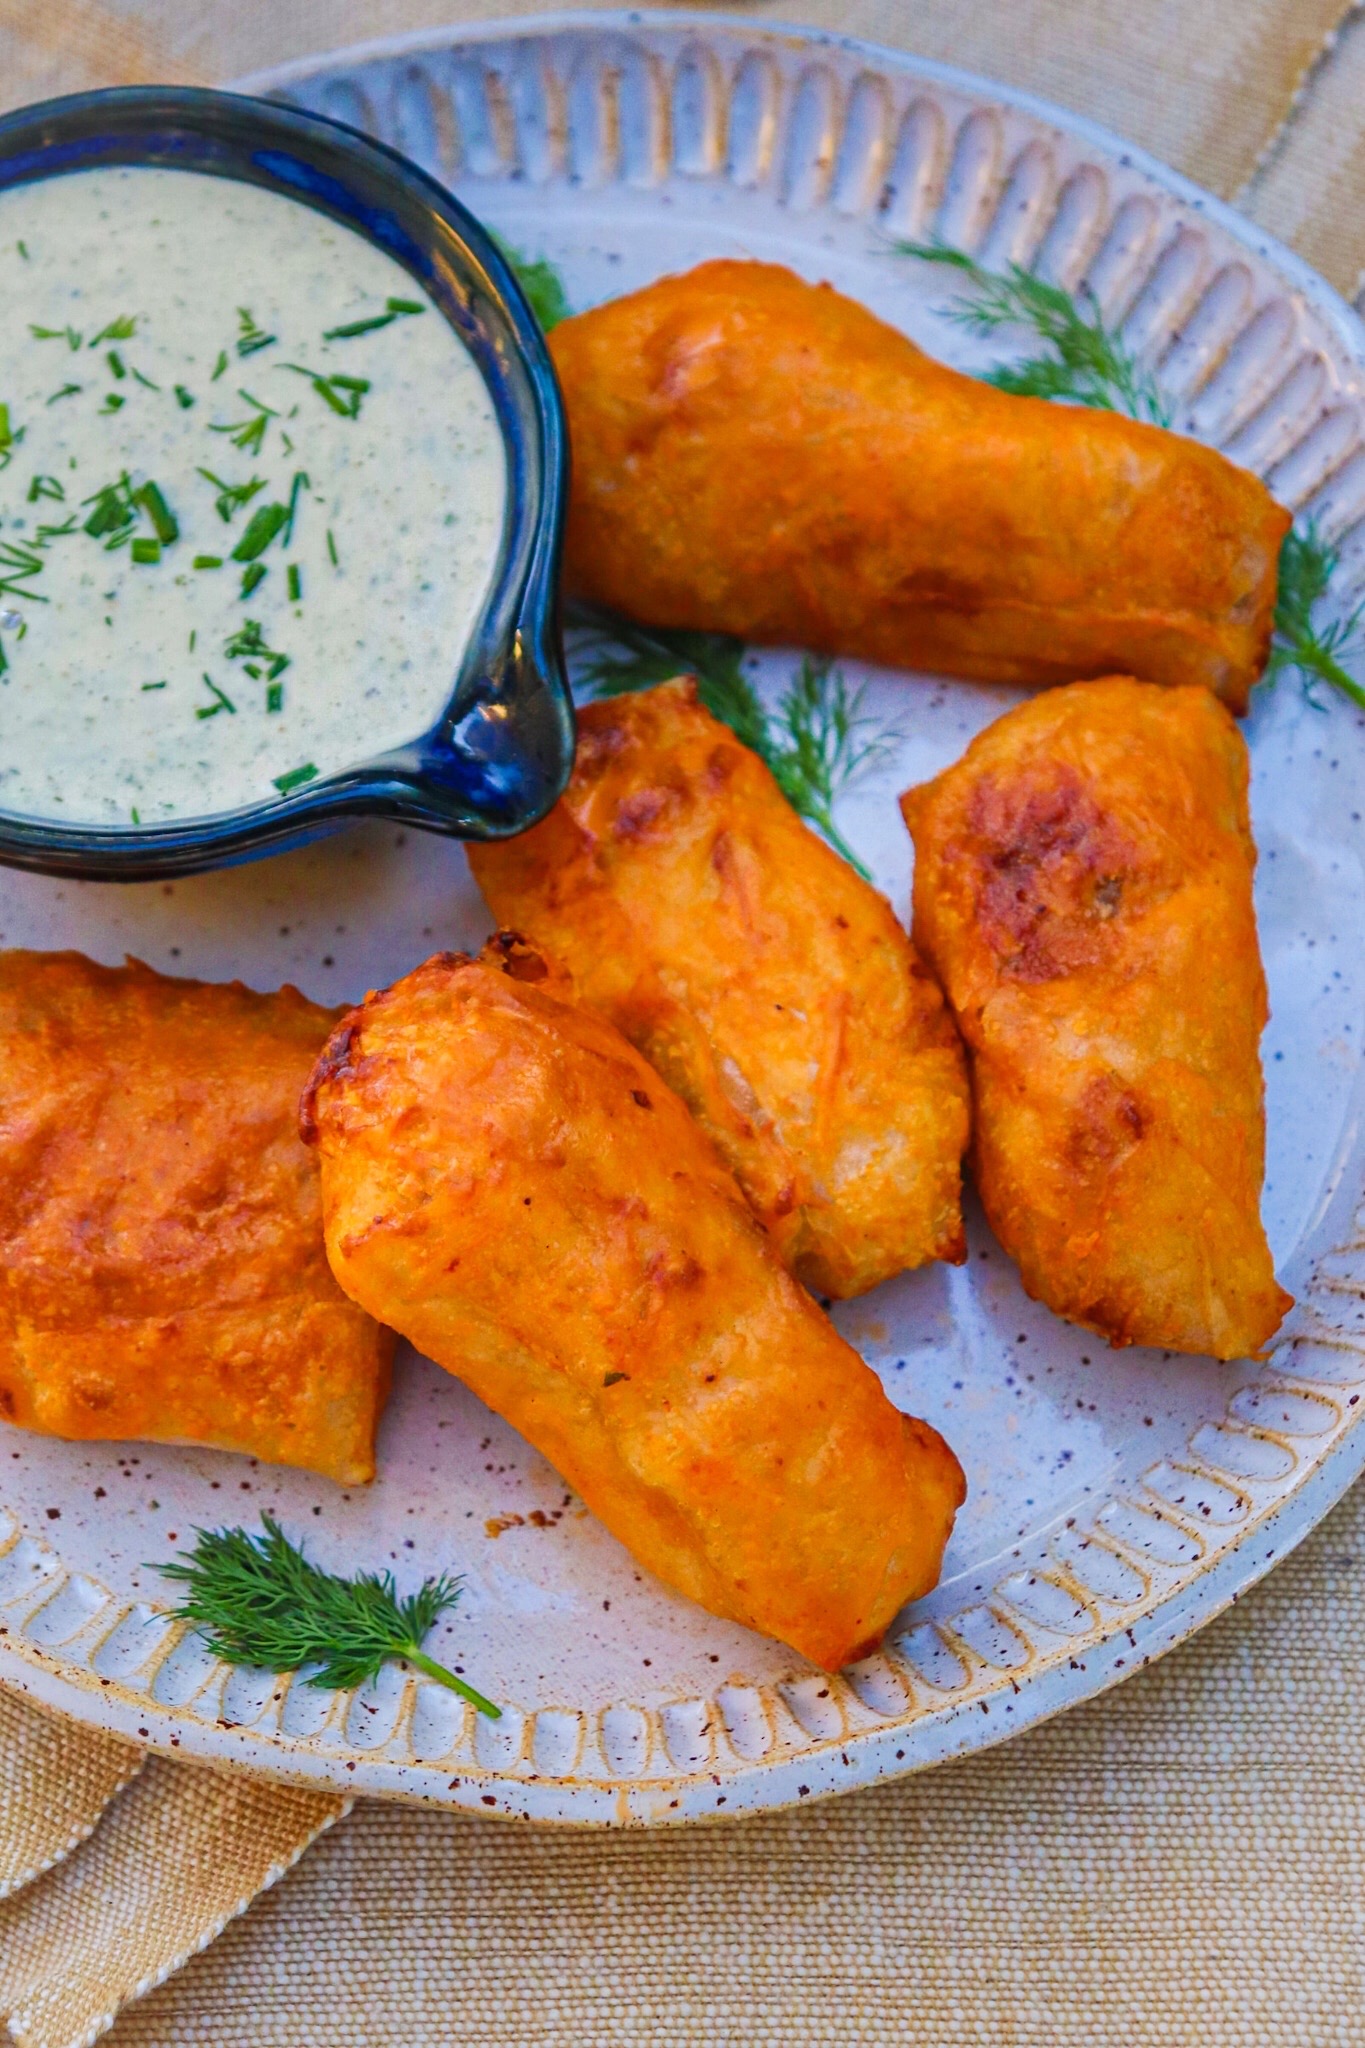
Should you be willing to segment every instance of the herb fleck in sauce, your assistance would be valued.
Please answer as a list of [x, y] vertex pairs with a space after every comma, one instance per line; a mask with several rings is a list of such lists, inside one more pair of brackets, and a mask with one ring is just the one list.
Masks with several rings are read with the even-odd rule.
[[165, 823], [273, 800], [414, 737], [438, 718], [487, 591], [502, 532], [507, 478], [500, 434], [483, 378], [462, 343], [401, 269], [369, 243], [304, 206], [256, 188], [185, 172], [127, 168], [69, 175], [0, 193], [0, 809], [83, 824]]

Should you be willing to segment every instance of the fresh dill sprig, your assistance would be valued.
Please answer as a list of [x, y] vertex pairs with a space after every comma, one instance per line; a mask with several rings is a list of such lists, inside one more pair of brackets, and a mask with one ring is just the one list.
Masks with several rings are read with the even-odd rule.
[[1327, 591], [1338, 564], [1339, 551], [1325, 541], [1312, 521], [1290, 530], [1282, 544], [1273, 642], [1264, 680], [1269, 683], [1290, 670], [1299, 673], [1310, 695], [1314, 682], [1325, 682], [1365, 709], [1365, 689], [1343, 668], [1342, 657], [1360, 651], [1360, 632], [1365, 604], [1358, 605], [1348, 616], [1321, 627], [1314, 625], [1314, 613]]
[[842, 671], [826, 659], [805, 655], [793, 680], [779, 702], [776, 724], [782, 740], [772, 747], [768, 764], [792, 806], [817, 825], [824, 836], [865, 879], [872, 879], [833, 823], [832, 808], [837, 793], [893, 750], [898, 736], [863, 713], [863, 690], [850, 691]]
[[864, 713], [862, 689], [850, 691], [842, 671], [826, 660], [805, 656], [773, 713], [765, 707], [744, 668], [745, 643], [726, 634], [645, 627], [591, 607], [571, 605], [566, 620], [575, 633], [576, 672], [596, 697], [609, 697], [648, 688], [684, 673], [695, 676], [702, 704], [766, 763], [791, 806], [812, 824], [866, 881], [872, 876], [834, 824], [833, 803], [840, 790], [894, 747], [897, 736]]
[[950, 316], [964, 328], [982, 335], [1019, 327], [1037, 337], [1047, 351], [986, 373], [984, 380], [1011, 394], [1063, 400], [1115, 411], [1161, 426], [1170, 426], [1170, 411], [1153, 377], [1140, 367], [1120, 336], [1106, 325], [1094, 297], [1083, 289], [1083, 301], [1013, 262], [1000, 272], [987, 269], [965, 253], [942, 244], [896, 240], [894, 252], [955, 269], [971, 287], [973, 296], [954, 302]]
[[744, 642], [723, 633], [651, 628], [584, 604], [570, 603], [565, 622], [574, 630], [578, 672], [595, 697], [606, 698], [648, 688], [686, 673], [696, 678], [700, 699], [711, 714], [726, 723], [746, 745], [765, 758], [770, 730], [767, 713], [743, 668]]
[[240, 1529], [198, 1530], [194, 1551], [179, 1553], [180, 1561], [155, 1567], [165, 1576], [184, 1584], [189, 1592], [173, 1613], [193, 1624], [219, 1656], [231, 1663], [282, 1672], [310, 1667], [306, 1683], [345, 1692], [366, 1683], [391, 1659], [401, 1658], [460, 1696], [489, 1718], [500, 1719], [500, 1709], [457, 1675], [427, 1656], [420, 1645], [440, 1616], [457, 1605], [461, 1584], [447, 1575], [425, 1581], [417, 1593], [400, 1600], [392, 1573], [361, 1573], [349, 1580], [311, 1563], [270, 1514], [263, 1514], [260, 1534]]
[[531, 259], [499, 236], [494, 236], [498, 247], [514, 273], [542, 331], [547, 333], [570, 315], [571, 310], [563, 282], [557, 269], [545, 258]]

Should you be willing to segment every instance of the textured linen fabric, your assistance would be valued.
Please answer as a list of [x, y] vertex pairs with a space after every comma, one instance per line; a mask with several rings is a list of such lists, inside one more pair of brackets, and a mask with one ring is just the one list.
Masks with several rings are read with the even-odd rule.
[[1332, 42], [1332, 46], [1259, 169], [1238, 200], [1261, 225], [1292, 245], [1348, 297], [1357, 298], [1365, 281], [1365, 8], [1358, 5]]
[[372, 1804], [358, 1809], [277, 1889], [164, 1989], [122, 2015], [108, 2048], [617, 2048], [1192, 2048], [1360, 2048], [1365, 2028], [1365, 1485], [1292, 1557], [1190, 1645], [1129, 1682], [998, 1749], [902, 1782], [790, 1812], [672, 1832], [587, 1836]]
[[[1351, 0], [1100, 0], [760, 0], [731, 10], [760, 21], [801, 21], [902, 48], [995, 77], [1083, 111], [1227, 197], [1242, 185], [1279, 129], [1335, 27], [1351, 12]], [[498, 19], [551, 11], [548, 0], [0, 0], [0, 94], [7, 104], [119, 79], [224, 80], [327, 48], [460, 20]]]
[[[1094, 2043], [1356, 2048], [1365, 2038], [1365, 1486], [1265, 1585], [1158, 1668], [998, 1751], [819, 1807], [683, 1832], [617, 1837], [544, 1831], [396, 1807], [364, 1806], [217, 1941], [213, 1938], [346, 1810], [342, 1801], [152, 1759], [0, 1694], [0, 2014], [30, 2048], [92, 2041], [127, 1999], [111, 2048], [329, 2048], [380, 2040], [412, 2048], [594, 2048], [594, 2044], [913, 2043], [929, 2048], [1091, 2048]], [[733, 10], [760, 21], [805, 20], [981, 70], [1066, 103], [1164, 156], [1295, 243], [1344, 290], [1355, 290], [1365, 259], [1365, 23], [1345, 0], [950, 0], [762, 0]], [[366, 37], [541, 10], [514, 0], [0, 0], [0, 105], [116, 81], [221, 79]]]
[[137, 1747], [40, 1711], [15, 1694], [0, 1691], [0, 1900], [67, 1855], [91, 1833], [108, 1804], [141, 1769], [145, 1753]]
[[95, 2039], [123, 2003], [148, 1991], [214, 1937], [261, 1892], [271, 1886], [321, 1832], [348, 1810], [348, 1801], [151, 1758], [75, 1851], [0, 1905], [0, 2009], [19, 2048], [66, 2048]]

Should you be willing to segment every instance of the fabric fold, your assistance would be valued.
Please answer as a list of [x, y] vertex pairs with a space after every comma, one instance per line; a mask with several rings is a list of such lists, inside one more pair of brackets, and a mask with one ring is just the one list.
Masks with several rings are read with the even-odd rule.
[[[152, 1757], [139, 1769], [133, 1752], [134, 1779], [109, 1806], [87, 1840], [0, 1906], [0, 2012], [19, 2048], [83, 2048], [104, 2032], [125, 2002], [143, 1995], [212, 1941], [258, 1894], [272, 1886], [320, 1834], [350, 1809], [346, 1799]], [[0, 1846], [12, 1833], [10, 1804], [20, 1816], [24, 1801], [7, 1799], [0, 1828]]]
[[19, 1889], [63, 1859], [94, 1830], [108, 1805], [142, 1768], [146, 1754], [141, 1748], [71, 1722], [35, 1706], [18, 1694], [0, 1690], [0, 1900]]

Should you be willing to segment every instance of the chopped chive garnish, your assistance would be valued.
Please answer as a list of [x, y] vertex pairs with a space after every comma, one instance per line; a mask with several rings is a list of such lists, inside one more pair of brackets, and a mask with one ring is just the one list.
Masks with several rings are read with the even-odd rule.
[[49, 406], [53, 403], [68, 396], [77, 394], [84, 388], [78, 383], [71, 382], [64, 385], [52, 394], [45, 402]]
[[126, 400], [118, 393], [108, 393], [100, 409], [101, 414], [112, 414], [123, 408]]
[[224, 651], [226, 658], [245, 660], [249, 674], [258, 679], [262, 672], [261, 663], [268, 664], [268, 678], [273, 681], [291, 665], [290, 657], [271, 648], [265, 641], [259, 621], [247, 618], [225, 644]]
[[127, 373], [126, 368], [122, 358], [116, 350], [109, 350], [106, 359], [111, 372], [117, 379], [124, 379]]
[[145, 511], [159, 542], [167, 546], [179, 539], [179, 526], [159, 487], [154, 481], [148, 480], [133, 495], [133, 500]]
[[66, 341], [70, 349], [74, 352], [80, 349], [83, 336], [72, 327], [54, 328], [45, 327], [30, 323], [30, 332], [35, 339], [61, 339]]
[[306, 473], [295, 473], [292, 484], [283, 533], [283, 545], [287, 547], [292, 542], [295, 519], [300, 490], [309, 486], [310, 481]]
[[306, 377], [317, 395], [339, 416], [353, 420], [358, 418], [364, 395], [371, 389], [370, 380], [334, 373], [324, 375], [294, 362], [279, 366]]
[[130, 816], [132, 822], [139, 825], [141, 824], [139, 809], [136, 807], [131, 807]]
[[39, 523], [35, 533], [35, 546], [43, 548], [54, 538], [68, 535], [74, 532], [77, 526], [76, 514], [72, 513], [63, 523], [55, 524]]
[[301, 578], [301, 571], [298, 563], [292, 563], [288, 566], [287, 575], [287, 590], [289, 601], [296, 603], [300, 601], [302, 593]]
[[6, 676], [9, 669], [9, 662], [2, 642], [0, 642], [0, 680]]
[[143, 693], [165, 690], [168, 686], [166, 680], [160, 680], [155, 682], [145, 683], [140, 686]]
[[248, 308], [239, 307], [239, 334], [235, 345], [238, 358], [247, 357], [274, 343], [278, 337], [261, 329]]
[[131, 542], [131, 558], [135, 564], [152, 565], [159, 563], [161, 559], [161, 544], [159, 540], [148, 537], [138, 537]]
[[136, 523], [136, 510], [126, 473], [115, 483], [106, 485], [81, 502], [94, 507], [84, 524], [84, 531], [96, 539], [130, 529]]
[[203, 672], [203, 680], [215, 699], [213, 705], [196, 707], [196, 718], [201, 721], [211, 718], [223, 711], [235, 715], [236, 708], [233, 702], [213, 681], [207, 672]]
[[245, 484], [235, 485], [226, 482], [214, 473], [202, 467], [196, 472], [216, 489], [215, 507], [220, 517], [225, 523], [230, 522], [236, 511], [244, 506], [264, 488], [264, 479], [254, 476]]
[[262, 554], [289, 521], [290, 512], [288, 507], [277, 502], [257, 508], [232, 553], [232, 559], [239, 562], [253, 562]]
[[326, 533], [326, 539], [329, 556], [334, 567], [339, 567], [339, 559], [333, 531], [329, 528]]
[[136, 332], [136, 317], [128, 316], [120, 316], [100, 330], [89, 343], [91, 350], [105, 342], [131, 339]]
[[159, 391], [161, 387], [134, 367], [129, 372], [135, 380], [145, 388], [155, 391]]
[[187, 410], [192, 408], [197, 402], [193, 394], [183, 384], [176, 384], [174, 388], [174, 394], [180, 407]]
[[422, 303], [412, 300], [389, 297], [386, 301], [386, 309], [384, 313], [344, 324], [324, 332], [323, 340], [347, 339], [384, 328], [400, 318], [424, 313], [427, 307]]
[[[43, 499], [50, 499], [56, 501], [64, 501], [65, 497], [64, 487], [57, 478], [43, 474], [33, 476], [27, 495], [27, 502], [31, 504]], [[0, 407], [0, 416], [7, 410]]]
[[255, 454], [260, 452], [269, 419], [279, 417], [276, 411], [243, 390], [238, 394], [256, 409], [254, 416], [246, 421], [211, 425], [211, 431], [227, 434], [235, 446]]
[[279, 777], [273, 779], [274, 785], [281, 795], [286, 795], [316, 777], [318, 770], [314, 764], [308, 763]]
[[21, 239], [16, 242], [17, 251], [24, 260], [29, 260], [29, 252], [25, 242]]
[[192, 653], [195, 649], [197, 640], [197, 629], [192, 629], [188, 638], [188, 648]]
[[7, 452], [12, 450], [15, 438], [11, 424], [9, 408], [8, 403], [0, 403], [0, 452]]
[[32, 548], [20, 543], [4, 542], [0, 544], [0, 594], [35, 602], [48, 602], [37, 593], [23, 588], [24, 582], [41, 573], [45, 566], [42, 556]]
[[265, 579], [267, 572], [266, 565], [255, 561], [244, 570], [240, 588], [241, 598], [249, 597]]
[[268, 684], [266, 695], [265, 709], [268, 714], [281, 712], [283, 705], [283, 685], [277, 681]]
[[194, 556], [191, 566], [196, 570], [203, 570], [221, 568], [223, 564], [223, 558], [218, 556], [204, 554]]
[[224, 350], [219, 353], [210, 381], [217, 381], [225, 372], [229, 366], [229, 358], [227, 352]]

